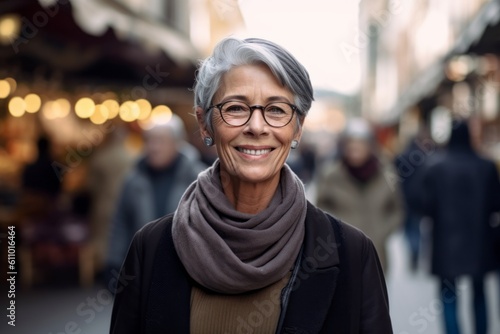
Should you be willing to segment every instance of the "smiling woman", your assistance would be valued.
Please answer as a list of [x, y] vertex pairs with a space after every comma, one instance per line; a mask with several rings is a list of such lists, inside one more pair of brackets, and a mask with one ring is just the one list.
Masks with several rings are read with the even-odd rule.
[[195, 86], [195, 108], [202, 138], [206, 145], [215, 145], [219, 158], [212, 167], [199, 174], [197, 181], [188, 188], [174, 213], [149, 224], [137, 233], [122, 268], [122, 274], [137, 277], [116, 296], [110, 333], [276, 333], [392, 333], [385, 282], [373, 243], [359, 231], [323, 212], [307, 202], [302, 183], [285, 163], [290, 150], [297, 147], [301, 137], [302, 125], [313, 100], [311, 83], [307, 71], [287, 50], [267, 40], [228, 38], [219, 43], [211, 56], [200, 65]]

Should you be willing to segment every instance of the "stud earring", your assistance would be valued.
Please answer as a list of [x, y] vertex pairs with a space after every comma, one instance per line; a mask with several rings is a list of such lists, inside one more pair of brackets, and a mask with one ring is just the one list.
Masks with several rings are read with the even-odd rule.
[[292, 140], [291, 145], [291, 149], [295, 149], [299, 146], [299, 142], [296, 140]]
[[213, 138], [211, 137], [204, 137], [204, 144], [207, 146], [212, 146], [214, 143]]

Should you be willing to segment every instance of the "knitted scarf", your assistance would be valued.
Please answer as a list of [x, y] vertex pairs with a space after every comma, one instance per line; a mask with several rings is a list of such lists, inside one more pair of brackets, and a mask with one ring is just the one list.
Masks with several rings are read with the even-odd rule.
[[190, 276], [201, 285], [218, 293], [235, 294], [263, 288], [281, 279], [291, 270], [302, 245], [305, 231], [304, 225], [307, 205], [303, 184], [286, 164], [280, 172], [280, 181], [276, 191], [268, 207], [257, 214], [250, 214], [236, 211], [224, 194], [221, 183], [220, 165], [217, 160], [213, 166], [199, 174], [197, 181], [190, 185], [181, 199], [173, 218], [173, 237], [174, 245], [180, 259]]

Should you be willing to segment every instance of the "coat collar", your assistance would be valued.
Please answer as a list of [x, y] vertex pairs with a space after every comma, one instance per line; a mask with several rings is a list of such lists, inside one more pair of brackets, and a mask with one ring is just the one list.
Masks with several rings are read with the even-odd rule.
[[340, 272], [339, 266], [340, 262], [339, 255], [339, 236], [335, 232], [332, 224], [325, 213], [308, 203], [306, 219], [306, 231], [302, 255], [298, 263], [299, 269], [296, 277], [289, 283], [292, 289], [288, 305], [282, 305], [284, 313], [284, 320], [282, 328], [278, 329], [277, 333], [319, 333], [326, 318], [335, 293], [338, 276]]

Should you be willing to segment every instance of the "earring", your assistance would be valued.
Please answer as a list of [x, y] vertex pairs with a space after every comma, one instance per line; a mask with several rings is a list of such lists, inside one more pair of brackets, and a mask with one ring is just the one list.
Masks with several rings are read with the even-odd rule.
[[295, 149], [299, 146], [299, 142], [296, 140], [292, 140], [291, 145], [291, 149]]
[[214, 143], [213, 138], [211, 137], [204, 137], [204, 144], [207, 146], [212, 146]]

